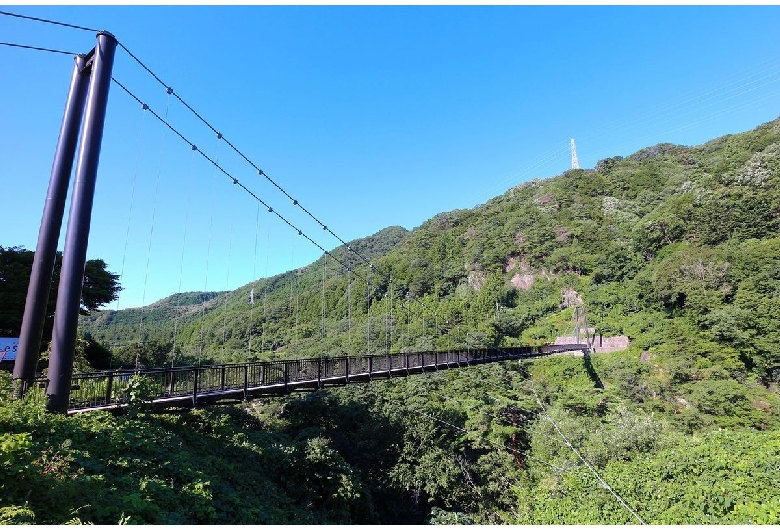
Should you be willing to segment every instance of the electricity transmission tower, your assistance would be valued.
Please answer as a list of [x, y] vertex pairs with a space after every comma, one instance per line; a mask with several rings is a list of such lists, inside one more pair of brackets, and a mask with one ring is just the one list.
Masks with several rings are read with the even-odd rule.
[[580, 169], [576, 151], [576, 148], [574, 138], [571, 138], [570, 141], [571, 151], [572, 165], [572, 169]]

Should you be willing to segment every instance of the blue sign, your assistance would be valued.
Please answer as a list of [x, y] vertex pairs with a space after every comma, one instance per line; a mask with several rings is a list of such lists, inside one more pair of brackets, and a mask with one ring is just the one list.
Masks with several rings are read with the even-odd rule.
[[16, 359], [17, 352], [18, 348], [19, 338], [0, 338], [0, 361], [12, 361]]

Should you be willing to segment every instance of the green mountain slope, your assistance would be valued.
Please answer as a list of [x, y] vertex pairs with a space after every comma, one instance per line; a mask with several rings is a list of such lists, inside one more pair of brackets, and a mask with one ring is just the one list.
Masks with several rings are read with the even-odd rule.
[[[297, 307], [301, 297], [306, 301], [312, 299], [312, 294], [322, 282], [322, 267], [338, 263], [354, 268], [364, 260], [373, 260], [394, 248], [407, 234], [407, 230], [398, 226], [386, 228], [371, 236], [350, 242], [351, 253], [342, 246], [332, 251], [329, 258], [324, 257], [305, 267], [251, 283], [231, 292], [201, 292], [177, 293], [143, 308], [96, 311], [79, 319], [79, 328], [85, 336], [113, 350], [112, 365], [134, 365], [137, 355], [145, 366], [159, 366], [171, 363], [216, 362], [222, 360], [240, 360], [265, 357], [278, 339], [269, 336], [267, 345], [264, 328], [287, 313], [301, 319]], [[250, 338], [255, 342], [250, 354]], [[300, 325], [305, 330], [310, 325]]]
[[[121, 326], [112, 362], [156, 364], [298, 357], [482, 345], [540, 344], [571, 330], [573, 305], [585, 305], [590, 325], [602, 334], [627, 334], [632, 344], [625, 351], [476, 366], [225, 407], [161, 415], [146, 414], [137, 398], [127, 415], [86, 414], [65, 418], [41, 414], [34, 404], [0, 401], [0, 522], [59, 524], [66, 522], [210, 523], [455, 524], [780, 524], [780, 395], [780, 303], [780, 119], [744, 133], [726, 136], [696, 147], [659, 144], [626, 157], [601, 160], [593, 170], [577, 170], [518, 186], [476, 208], [440, 214], [408, 233], [399, 228], [365, 242], [373, 270], [342, 248], [308, 266], [226, 293], [176, 295], [147, 308], [141, 340], [134, 313], [95, 313], [81, 328], [106, 344], [113, 323]], [[0, 378], [0, 397], [9, 393], [9, 378]], [[355, 265], [348, 275], [335, 259]]]
[[[230, 293], [210, 294], [207, 303], [198, 302], [199, 293], [176, 295], [144, 309], [143, 336], [135, 324], [139, 311], [95, 313], [81, 328], [100, 343], [115, 333], [114, 363], [155, 365], [373, 353], [467, 346], [540, 344], [571, 331], [572, 304], [581, 302], [587, 310], [589, 322], [600, 335], [628, 335], [634, 352], [646, 352], [642, 383], [632, 391], [635, 400], [652, 400], [657, 408], [692, 415], [691, 428], [700, 425], [760, 424], [768, 421], [747, 381], [765, 388], [780, 381], [780, 360], [775, 345], [780, 343], [780, 305], [775, 303], [780, 287], [780, 119], [744, 133], [726, 136], [695, 147], [660, 144], [627, 156], [600, 160], [594, 170], [572, 170], [553, 178], [524, 183], [474, 209], [441, 213], [409, 233], [397, 226], [350, 245], [373, 265], [373, 271], [357, 256], [342, 247], [306, 267], [248, 285]], [[722, 412], [736, 403], [751, 412], [734, 421]], [[339, 263], [346, 263], [355, 270], [349, 274]]]
[[[200, 295], [174, 296], [144, 309], [143, 326], [140, 310], [97, 313], [81, 323], [83, 331], [101, 342], [115, 344], [152, 343], [157, 350], [175, 350], [179, 357], [218, 361], [291, 356], [313, 356], [446, 345], [446, 341], [463, 341], [466, 328], [478, 333], [479, 340], [496, 345], [552, 340], [569, 320], [560, 314], [561, 290], [576, 290], [600, 331], [627, 334], [647, 348], [659, 343], [648, 330], [649, 323], [688, 324], [723, 347], [738, 348], [742, 364], [767, 376], [776, 368], [771, 352], [773, 316], [771, 305], [773, 250], [779, 224], [780, 198], [777, 191], [779, 136], [777, 119], [746, 133], [723, 137], [693, 148], [662, 143], [625, 157], [600, 160], [594, 170], [571, 170], [557, 177], [525, 183], [475, 209], [441, 213], [408, 234], [396, 226], [351, 246], [374, 265], [374, 273], [355, 255], [342, 248], [308, 266], [227, 293]], [[350, 275], [333, 258], [356, 269]], [[248, 303], [253, 288], [255, 305]]]

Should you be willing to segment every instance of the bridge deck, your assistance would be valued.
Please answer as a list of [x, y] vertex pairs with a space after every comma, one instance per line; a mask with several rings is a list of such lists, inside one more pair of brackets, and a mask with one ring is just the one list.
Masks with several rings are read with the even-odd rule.
[[[543, 356], [566, 351], [585, 351], [588, 347], [582, 343], [569, 345], [534, 347], [517, 347], [502, 349], [477, 349], [387, 354], [383, 355], [338, 357], [185, 367], [132, 371], [120, 370], [74, 375], [70, 398], [69, 414], [100, 410], [116, 410], [128, 407], [130, 391], [143, 395], [144, 402], [153, 410], [180, 407], [188, 408], [209, 405], [225, 401], [244, 401], [261, 397], [276, 396], [297, 391], [309, 391], [385, 378], [400, 377], [432, 371], [464, 367], [479, 364]], [[46, 379], [38, 379], [28, 393], [33, 400], [45, 400]]]

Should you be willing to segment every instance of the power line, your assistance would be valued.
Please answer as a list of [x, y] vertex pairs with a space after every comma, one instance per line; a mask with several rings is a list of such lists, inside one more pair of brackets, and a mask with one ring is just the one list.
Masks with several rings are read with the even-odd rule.
[[476, 200], [480, 203], [506, 192], [508, 186], [511, 188], [517, 185], [517, 180], [523, 182], [522, 178], [533, 176], [532, 172], [540, 171], [553, 163], [566, 158], [566, 155], [569, 151], [569, 145], [562, 143], [547, 153], [542, 155], [527, 166], [511, 172], [499, 180], [501, 181], [495, 182], [475, 196]]
[[[537, 392], [533, 383], [533, 379], [529, 378], [530, 387], [541, 410], [546, 419], [550, 422], [558, 433], [563, 439], [565, 443], [576, 455], [598, 480], [600, 484], [614, 496], [622, 506], [642, 524], [646, 524], [639, 516], [620, 496], [598, 473], [592, 466], [577, 450], [566, 437], [552, 418], [547, 411]], [[501, 348], [486, 346], [490, 349], [493, 349], [502, 352]], [[465, 339], [468, 345], [468, 334]]]
[[533, 380], [529, 379], [530, 387], [533, 392], [537, 402], [542, 410], [545, 417], [550, 422], [566, 444], [586, 466], [597, 479], [601, 485], [611, 493], [628, 512], [632, 515], [642, 524], [646, 524], [640, 517], [598, 473], [593, 467], [580, 453], [566, 437], [549, 414], [543, 404], [533, 384]]
[[[629, 146], [625, 141], [627, 131], [647, 128], [651, 124], [661, 124], [674, 119], [678, 124], [682, 116], [690, 116], [695, 112], [777, 82], [777, 73], [780, 68], [779, 57], [774, 57], [756, 65], [757, 71], [734, 75], [724, 79], [725, 83], [704, 91], [694, 92], [664, 101], [662, 106], [655, 107], [649, 111], [619, 120], [606, 123], [600, 127], [590, 128], [578, 139], [584, 138], [586, 143], [593, 143], [597, 140], [604, 142], [609, 139], [616, 138], [625, 143], [617, 145], [610, 143], [612, 152], [617, 152]], [[776, 98], [778, 94], [771, 94], [741, 105], [666, 129], [661, 133], [669, 134], [757, 103], [767, 99]], [[496, 183], [476, 197], [481, 202], [485, 196], [489, 198], [496, 193], [503, 193], [501, 188], [513, 179], [518, 178], [534, 169], [544, 167], [540, 164], [546, 157], [541, 156], [535, 166], [515, 171]], [[599, 158], [610, 155], [594, 153]], [[566, 148], [561, 147], [561, 153], [568, 148], [568, 143]], [[644, 136], [649, 140], [651, 136]]]
[[16, 13], [8, 12], [4, 11], [0, 11], [0, 15], [8, 16], [13, 17], [34, 21], [67, 27], [75, 29], [94, 32], [99, 32], [100, 30], [95, 29], [52, 20], [29, 16]]
[[[670, 134], [716, 118], [723, 115], [777, 96], [775, 93], [732, 106], [716, 113], [707, 114], [703, 117], [694, 120], [695, 113], [703, 111], [708, 108], [780, 81], [778, 58], [777, 56], [758, 65], [761, 69], [749, 74], [739, 74], [727, 78], [724, 83], [702, 92], [694, 92], [675, 98], [665, 100], [663, 105], [642, 114], [638, 114], [597, 127], [588, 129], [580, 138], [589, 143], [593, 143], [597, 140], [602, 143], [608, 143], [613, 154], [638, 143], [653, 140], [652, 135], [637, 136], [631, 143], [627, 141], [627, 132], [644, 130], [650, 125], [665, 127], [666, 123], [677, 123], [652, 134]], [[597, 158], [601, 158], [605, 153], [594, 152]], [[613, 138], [622, 143], [615, 143]]]

